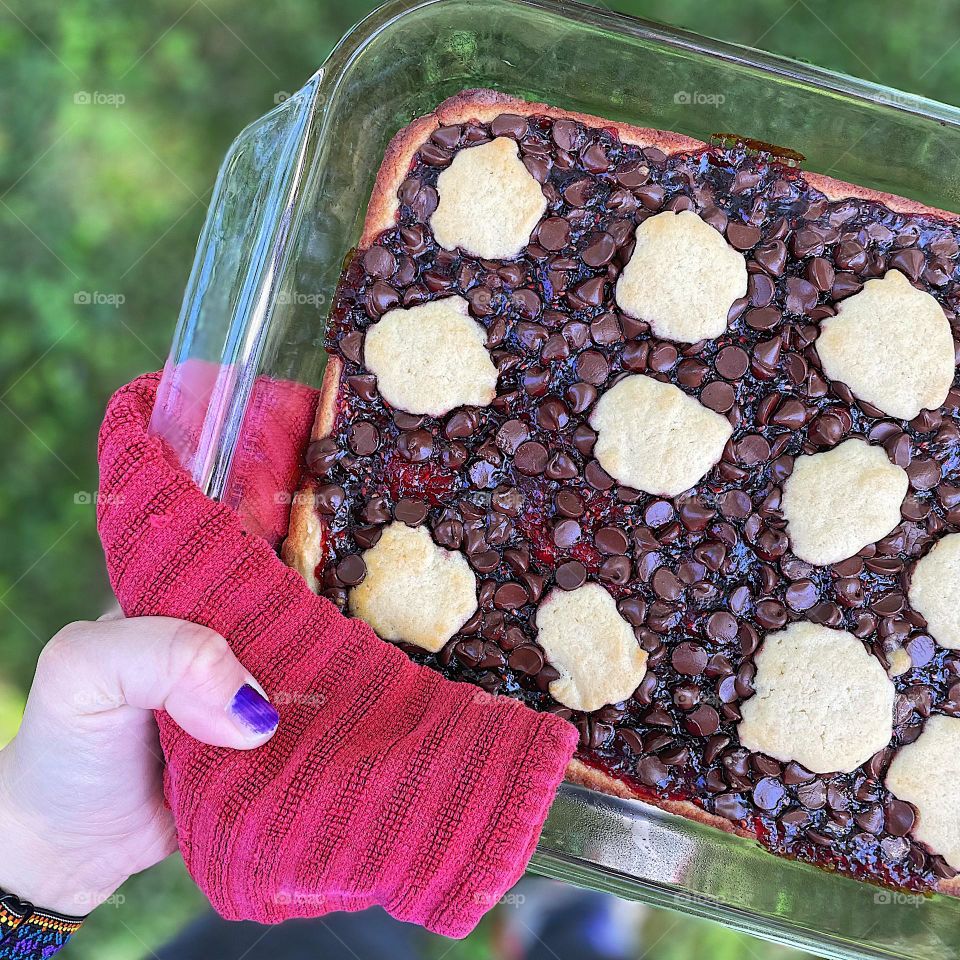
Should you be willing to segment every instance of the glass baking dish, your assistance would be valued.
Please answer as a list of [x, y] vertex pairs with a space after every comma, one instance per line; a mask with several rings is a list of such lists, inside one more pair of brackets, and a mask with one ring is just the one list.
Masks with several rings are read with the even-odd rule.
[[[276, 519], [292, 491], [276, 489], [273, 509], [244, 497], [236, 477], [257, 474], [259, 454], [243, 444], [245, 419], [262, 386], [278, 380], [319, 386], [326, 357], [322, 347], [326, 315], [343, 263], [359, 236], [374, 177], [389, 139], [399, 128], [463, 88], [486, 87], [610, 119], [670, 130], [707, 140], [720, 133], [752, 138], [803, 154], [802, 167], [949, 210], [960, 210], [960, 110], [837, 74], [582, 5], [544, 0], [396, 0], [380, 8], [350, 32], [305, 86], [239, 135], [223, 163], [196, 256], [154, 415], [153, 429], [168, 438], [203, 489], [241, 511], [248, 528], [277, 544], [284, 531]], [[565, 785], [556, 799], [532, 868], [568, 881], [712, 919], [759, 936], [835, 957], [953, 958], [960, 950], [960, 900], [900, 894], [769, 855], [756, 844], [640, 804]]]

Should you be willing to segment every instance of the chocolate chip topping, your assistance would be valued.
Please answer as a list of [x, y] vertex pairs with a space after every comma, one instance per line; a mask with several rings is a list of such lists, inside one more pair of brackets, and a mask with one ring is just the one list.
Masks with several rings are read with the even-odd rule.
[[[491, 122], [441, 127], [420, 150], [399, 190], [399, 223], [351, 261], [340, 282], [329, 325], [328, 346], [346, 365], [334, 434], [309, 446], [305, 458], [319, 512], [330, 534], [318, 576], [322, 592], [342, 606], [365, 572], [362, 556], [390, 521], [425, 526], [439, 546], [464, 553], [479, 580], [477, 612], [437, 655], [403, 647], [412, 657], [447, 674], [570, 718], [581, 732], [580, 756], [647, 795], [683, 798], [736, 822], [777, 852], [904, 887], [927, 890], [949, 868], [910, 838], [916, 811], [887, 792], [882, 777], [896, 748], [917, 738], [925, 717], [938, 712], [960, 717], [960, 655], [939, 647], [907, 600], [908, 570], [940, 535], [960, 530], [960, 388], [955, 387], [943, 407], [906, 422], [889, 419], [822, 374], [815, 346], [819, 323], [871, 278], [897, 268], [941, 303], [952, 320], [960, 298], [957, 229], [932, 217], [894, 213], [880, 204], [852, 199], [829, 202], [793, 170], [736, 148], [672, 154], [622, 143], [613, 129], [589, 129], [576, 121], [503, 114]], [[893, 739], [887, 748], [851, 774], [825, 776], [745, 750], [736, 738], [741, 702], [754, 695], [754, 655], [766, 634], [801, 619], [854, 632], [885, 666], [896, 649], [907, 650], [911, 669], [893, 679], [898, 695]], [[745, 254], [748, 270], [747, 296], [730, 307], [728, 331], [717, 340], [679, 346], [653, 337], [646, 322], [618, 311], [614, 290], [641, 221], [663, 209], [695, 211]], [[692, 490], [668, 500], [621, 486], [596, 462], [589, 418], [597, 399], [624, 375], [640, 373], [669, 382], [729, 419], [734, 432], [719, 464]], [[455, 294], [465, 298], [499, 372], [497, 396], [486, 409], [461, 408], [440, 419], [389, 409], [363, 362], [364, 333], [385, 311]], [[830, 449], [850, 436], [866, 438], [906, 470], [911, 484], [898, 528], [846, 561], [818, 569], [792, 556], [780, 507], [781, 488], [798, 455]], [[521, 158], [547, 197], [548, 210], [519, 257], [502, 263], [439, 248], [430, 229], [438, 176], [461, 148], [502, 136], [516, 140]], [[590, 580], [605, 586], [648, 657], [648, 672], [631, 700], [583, 715], [552, 700], [548, 685], [559, 676], [537, 644], [535, 607], [550, 589], [574, 590]]]

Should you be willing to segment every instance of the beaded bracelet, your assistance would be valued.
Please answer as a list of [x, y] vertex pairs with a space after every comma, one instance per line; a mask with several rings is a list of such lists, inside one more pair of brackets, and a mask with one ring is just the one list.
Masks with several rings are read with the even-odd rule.
[[84, 918], [63, 916], [51, 911], [38, 909], [32, 904], [0, 889], [0, 960], [44, 960], [59, 951], [82, 924]]

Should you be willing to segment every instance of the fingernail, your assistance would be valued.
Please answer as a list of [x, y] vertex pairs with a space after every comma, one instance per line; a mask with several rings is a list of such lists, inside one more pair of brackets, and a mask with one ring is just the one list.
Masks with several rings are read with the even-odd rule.
[[229, 705], [228, 709], [238, 723], [248, 732], [260, 736], [273, 732], [279, 724], [279, 714], [275, 707], [253, 686], [247, 683], [240, 688]]

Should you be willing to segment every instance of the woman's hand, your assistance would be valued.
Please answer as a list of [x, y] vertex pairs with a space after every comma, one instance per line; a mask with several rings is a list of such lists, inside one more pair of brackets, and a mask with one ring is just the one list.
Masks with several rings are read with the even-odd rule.
[[114, 619], [74, 623], [61, 630], [42, 651], [19, 734], [0, 754], [0, 888], [43, 907], [70, 915], [84, 915], [106, 899], [130, 876], [157, 863], [176, 849], [174, 826], [162, 794], [162, 757], [152, 710], [164, 708], [185, 731], [205, 743], [238, 749], [254, 749], [269, 740], [278, 725], [278, 715], [220, 635], [203, 627], [170, 618]]

